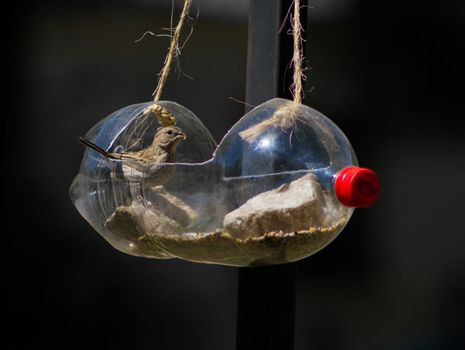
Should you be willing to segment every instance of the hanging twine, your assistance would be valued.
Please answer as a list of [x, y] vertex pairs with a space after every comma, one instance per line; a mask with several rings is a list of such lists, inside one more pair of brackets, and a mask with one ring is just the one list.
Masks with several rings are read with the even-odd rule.
[[293, 37], [293, 57], [292, 59], [294, 71], [293, 72], [293, 83], [291, 88], [293, 95], [295, 103], [301, 104], [302, 100], [303, 92], [303, 79], [304, 81], [303, 66], [302, 33], [303, 28], [300, 19], [300, 0], [294, 0], [294, 10], [293, 17], [291, 22]]
[[290, 88], [293, 95], [293, 101], [288, 101], [284, 103], [275, 111], [271, 117], [240, 132], [239, 135], [245, 140], [250, 143], [254, 142], [267, 129], [273, 127], [278, 127], [284, 129], [290, 129], [294, 127], [298, 114], [296, 112], [301, 106], [304, 92], [303, 87], [303, 82], [305, 79], [303, 64], [304, 59], [302, 46], [303, 42], [302, 33], [303, 29], [300, 17], [300, 0], [294, 0], [294, 10], [291, 14], [292, 8], [290, 6], [286, 21], [289, 16], [291, 29], [290, 33], [293, 37], [293, 53], [291, 62], [294, 68], [293, 75], [293, 82]]
[[155, 102], [144, 110], [144, 116], [154, 115], [158, 118], [159, 122], [162, 127], [168, 126], [172, 126], [176, 124], [176, 120], [175, 116], [162, 106], [157, 103], [160, 99], [163, 89], [170, 71], [171, 65], [174, 58], [180, 53], [179, 40], [183, 25], [188, 15], [192, 0], [185, 0], [183, 8], [177, 25], [171, 37], [171, 41], [169, 50], [164, 62], [164, 67], [160, 73], [157, 86], [153, 94]]
[[190, 6], [191, 6], [192, 0], [185, 0], [184, 4], [178, 23], [176, 27], [173, 35], [171, 39], [171, 44], [167, 55], [165, 59], [164, 66], [160, 74], [157, 86], [153, 94], [154, 96], [154, 102], [159, 101], [167, 78], [170, 71], [171, 65], [173, 60], [179, 53], [179, 40], [183, 25], [188, 14]]

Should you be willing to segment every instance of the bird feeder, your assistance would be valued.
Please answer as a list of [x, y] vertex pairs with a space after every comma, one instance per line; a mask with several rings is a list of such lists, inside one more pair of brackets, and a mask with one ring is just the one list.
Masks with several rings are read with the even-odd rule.
[[[314, 109], [300, 103], [303, 92], [302, 44], [300, 14], [302, 10], [299, 0], [293, 2], [293, 74], [294, 100], [274, 98], [258, 105], [238, 121], [217, 146], [208, 130], [192, 112], [176, 102], [158, 101], [173, 58], [179, 47], [179, 36], [191, 2], [186, 0], [156, 89], [154, 101], [125, 107], [108, 116], [91, 129], [82, 141], [91, 148], [85, 150], [79, 173], [73, 181], [70, 192], [73, 203], [84, 218], [115, 248], [132, 255], [160, 259], [179, 258], [197, 262], [239, 266], [254, 266], [280, 264], [299, 260], [317, 252], [333, 240], [349, 221], [355, 207], [368, 207], [376, 201], [380, 190], [376, 174], [371, 170], [359, 167], [350, 143], [340, 129], [329, 119]], [[281, 33], [282, 10], [279, 2], [252, 2], [250, 12], [259, 13], [263, 24], [251, 28], [249, 37], [261, 43], [262, 50], [249, 50], [249, 68], [268, 63], [272, 71], [289, 61], [279, 57], [275, 33]], [[248, 102], [256, 91], [259, 95], [268, 89], [268, 95], [275, 96], [276, 75], [265, 72], [255, 75], [253, 68], [248, 71]], [[273, 28], [261, 33], [266, 23]]]
[[[111, 160], [90, 148], [85, 151], [80, 170], [70, 189], [72, 201], [83, 217], [115, 248], [132, 255], [161, 259], [176, 258], [199, 262], [238, 266], [253, 266], [291, 262], [304, 258], [323, 248], [339, 234], [349, 220], [355, 207], [372, 206], [379, 194], [379, 182], [374, 172], [365, 168], [359, 168], [355, 154], [347, 138], [331, 120], [312, 108], [286, 99], [274, 98], [256, 107], [239, 120], [225, 136], [218, 146], [205, 126], [191, 111], [173, 102], [156, 102], [176, 118], [177, 124], [187, 135], [187, 140], [178, 145], [176, 163], [139, 165], [137, 173], [130, 177], [124, 170], [133, 160]], [[149, 118], [145, 112], [153, 103], [149, 102], [123, 108], [105, 118], [87, 133], [86, 138], [106, 151], [122, 153], [146, 148], [152, 141], [159, 124], [157, 118]], [[156, 185], [156, 179], [163, 170], [173, 174], [163, 185]]]

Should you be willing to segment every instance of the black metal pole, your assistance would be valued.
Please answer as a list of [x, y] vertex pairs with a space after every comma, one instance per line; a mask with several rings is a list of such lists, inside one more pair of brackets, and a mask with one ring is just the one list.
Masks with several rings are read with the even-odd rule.
[[[282, 265], [253, 268], [239, 268], [239, 275], [236, 350], [290, 350], [294, 348], [296, 263]], [[288, 34], [289, 28], [289, 16], [285, 25], [281, 28], [294, 0], [250, 0], [249, 11], [249, 24], [247, 70], [246, 99], [249, 105], [258, 105], [267, 100], [276, 97], [292, 98], [289, 88], [292, 83], [292, 71], [288, 68], [292, 57], [293, 41], [292, 36]], [[307, 0], [301, 0], [301, 22], [305, 25], [307, 18]]]

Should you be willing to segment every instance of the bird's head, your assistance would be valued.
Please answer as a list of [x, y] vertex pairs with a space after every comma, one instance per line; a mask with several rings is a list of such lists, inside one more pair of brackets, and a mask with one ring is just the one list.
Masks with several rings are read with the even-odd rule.
[[174, 126], [169, 126], [167, 127], [162, 127], [158, 128], [156, 133], [154, 139], [153, 145], [156, 145], [166, 150], [172, 149], [174, 147], [179, 143], [187, 138], [185, 133], [178, 127]]

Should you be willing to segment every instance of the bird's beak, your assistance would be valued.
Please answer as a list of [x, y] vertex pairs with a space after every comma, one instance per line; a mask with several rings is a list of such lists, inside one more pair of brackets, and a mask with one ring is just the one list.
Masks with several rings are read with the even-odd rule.
[[187, 139], [187, 135], [183, 132], [178, 132], [176, 138], [176, 139], [181, 140], [183, 141]]

